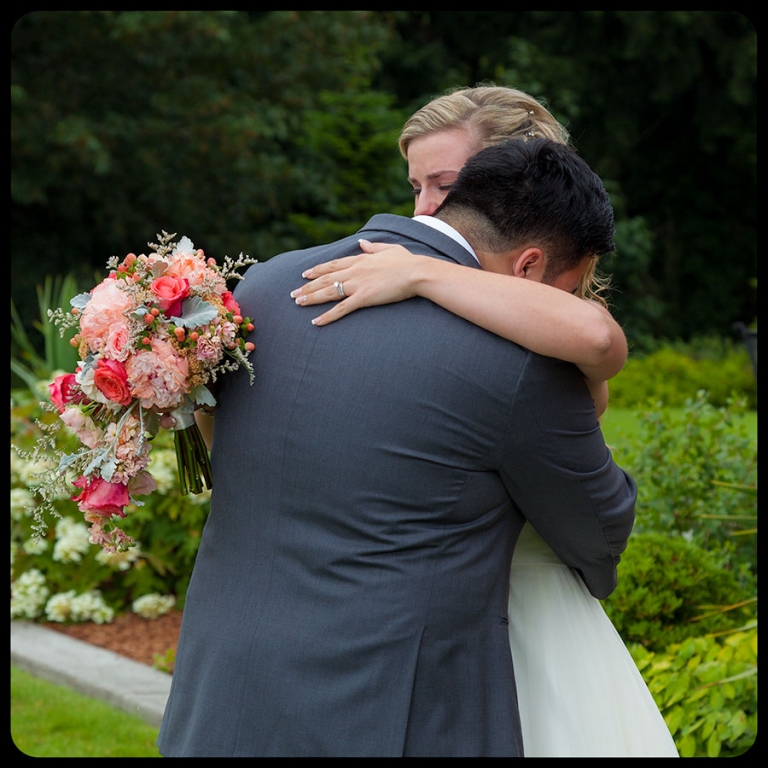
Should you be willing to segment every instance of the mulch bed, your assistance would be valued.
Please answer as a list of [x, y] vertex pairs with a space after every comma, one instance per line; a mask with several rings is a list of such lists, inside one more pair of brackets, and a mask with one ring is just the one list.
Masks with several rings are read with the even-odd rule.
[[169, 649], [176, 651], [182, 615], [182, 611], [172, 611], [156, 619], [145, 619], [130, 611], [117, 617], [112, 623], [99, 625], [89, 622], [74, 624], [63, 624], [55, 622], [42, 623], [46, 628], [60, 632], [69, 636], [109, 650], [139, 662], [152, 666], [156, 656], [165, 657]]

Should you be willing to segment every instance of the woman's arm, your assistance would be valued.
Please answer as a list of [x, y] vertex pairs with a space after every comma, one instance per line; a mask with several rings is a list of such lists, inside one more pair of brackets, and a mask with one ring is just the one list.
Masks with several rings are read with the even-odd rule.
[[333, 283], [340, 281], [347, 297], [312, 322], [318, 325], [325, 325], [363, 307], [395, 302], [415, 296], [422, 296], [477, 325], [541, 354], [575, 363], [580, 368], [596, 395], [600, 389], [599, 385], [617, 374], [626, 362], [627, 344], [622, 329], [608, 311], [597, 303], [585, 300], [545, 284], [470, 268], [430, 257], [414, 255], [401, 246], [374, 244], [367, 254], [339, 259], [319, 265], [303, 274], [312, 281], [291, 294], [299, 304], [308, 306], [338, 299], [339, 294]]
[[587, 379], [586, 381], [595, 405], [598, 418], [603, 415], [607, 408], [609, 397], [609, 388], [606, 380], [595, 382]]

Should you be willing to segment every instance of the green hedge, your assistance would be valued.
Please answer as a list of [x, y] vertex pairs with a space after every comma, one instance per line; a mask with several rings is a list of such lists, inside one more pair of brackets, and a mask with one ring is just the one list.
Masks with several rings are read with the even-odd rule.
[[617, 408], [632, 408], [644, 406], [648, 402], [660, 402], [666, 406], [681, 406], [699, 390], [707, 390], [710, 403], [717, 407], [725, 406], [733, 397], [745, 399], [748, 409], [757, 409], [757, 389], [756, 376], [744, 345], [727, 340], [703, 339], [685, 344], [670, 344], [646, 353], [631, 354], [624, 368], [610, 383], [611, 405]]
[[637, 516], [634, 533], [654, 532], [687, 537], [704, 549], [718, 554], [724, 564], [746, 585], [757, 573], [756, 527], [757, 523], [757, 445], [743, 421], [737, 418], [743, 411], [743, 403], [730, 402], [724, 407], [715, 407], [709, 402], [707, 393], [702, 391], [685, 403], [685, 408], [651, 407], [639, 413], [639, 426], [634, 437], [621, 447], [621, 463], [638, 484]]
[[[739, 628], [754, 618], [754, 606], [743, 586], [732, 572], [724, 568], [721, 559], [682, 537], [661, 533], [634, 533], [619, 565], [619, 582], [617, 588], [604, 602], [604, 606], [616, 629], [627, 643], [637, 643], [652, 651], [662, 651], [671, 643], [681, 642], [689, 637]], [[721, 608], [747, 603], [740, 608], [725, 611]]]

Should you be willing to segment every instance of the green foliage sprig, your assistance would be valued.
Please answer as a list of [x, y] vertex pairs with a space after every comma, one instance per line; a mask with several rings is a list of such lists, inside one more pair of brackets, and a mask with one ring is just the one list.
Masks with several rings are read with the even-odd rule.
[[751, 628], [744, 631], [720, 636], [693, 637], [671, 645], [663, 651], [654, 654], [641, 645], [630, 645], [630, 651], [667, 723], [681, 757], [733, 757], [744, 753], [754, 744], [757, 733], [757, 628]]

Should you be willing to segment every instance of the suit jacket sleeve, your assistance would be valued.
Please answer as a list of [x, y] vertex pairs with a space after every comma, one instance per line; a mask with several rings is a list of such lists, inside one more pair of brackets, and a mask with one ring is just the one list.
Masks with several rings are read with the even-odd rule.
[[578, 370], [568, 363], [530, 353], [516, 382], [505, 439], [506, 450], [501, 466], [501, 474], [508, 491], [523, 514], [565, 563], [579, 572], [592, 594], [601, 599], [610, 595], [617, 583], [617, 566], [633, 525], [637, 490], [633, 479], [615, 463], [602, 435], [591, 398]]

